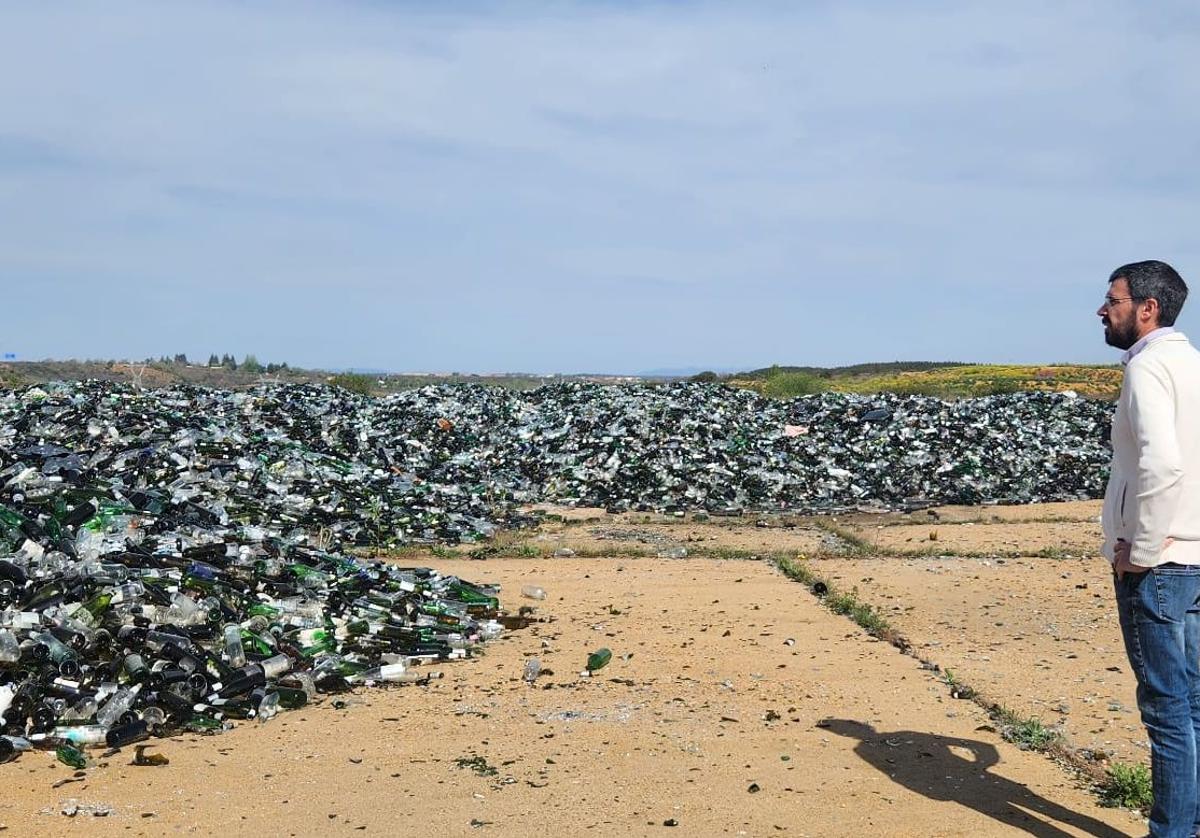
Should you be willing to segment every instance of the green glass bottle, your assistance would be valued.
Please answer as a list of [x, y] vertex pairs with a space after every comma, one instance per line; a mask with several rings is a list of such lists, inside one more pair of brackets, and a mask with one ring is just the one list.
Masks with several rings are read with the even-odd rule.
[[182, 577], [181, 582], [181, 587], [201, 591], [207, 594], [214, 594], [217, 589], [217, 583], [212, 580], [205, 579], [197, 575], [189, 573], [185, 573]]
[[306, 629], [297, 633], [294, 639], [302, 654], [307, 657], [312, 657], [323, 652], [328, 652], [336, 650], [336, 639], [332, 634], [321, 629]]
[[107, 529], [110, 523], [119, 516], [135, 511], [131, 507], [121, 503], [110, 501], [100, 501], [95, 515], [83, 524], [83, 527], [94, 532], [101, 532]]
[[71, 744], [63, 744], [56, 749], [56, 756], [59, 762], [69, 766], [78, 770], [87, 769], [89, 761], [85, 753], [78, 748]]
[[[446, 592], [448, 598], [471, 605], [480, 605], [491, 610], [499, 610], [499, 599], [461, 581], [449, 586]], [[475, 609], [469, 609], [472, 613]]]
[[18, 513], [0, 504], [0, 545], [6, 544], [10, 547], [14, 547], [26, 538], [21, 528], [26, 519]]
[[64, 532], [62, 527], [58, 520], [53, 517], [46, 519], [44, 525], [47, 535], [56, 542], [60, 541], [64, 537]]
[[50, 582], [35, 592], [32, 597], [26, 600], [22, 603], [23, 610], [32, 611], [41, 610], [42, 606], [47, 606], [50, 602], [62, 596], [63, 590], [61, 586], [55, 582]]
[[276, 685], [273, 690], [279, 695], [279, 705], [286, 709], [297, 709], [306, 705], [308, 701], [308, 693], [303, 689], [280, 686]]
[[92, 615], [92, 617], [97, 618], [108, 609], [113, 598], [113, 592], [109, 590], [100, 592], [82, 604], [82, 608]]
[[275, 651], [275, 646], [271, 643], [264, 639], [265, 635], [253, 632], [243, 629], [241, 635], [242, 642], [245, 650], [250, 651], [260, 655], [272, 655]]
[[370, 632], [370, 626], [367, 620], [355, 620], [346, 624], [346, 631], [349, 636], [359, 636], [364, 635]]
[[606, 666], [610, 662], [612, 655], [611, 649], [606, 648], [601, 648], [587, 656], [586, 669], [590, 674]]
[[194, 732], [205, 733], [221, 730], [223, 726], [222, 721], [206, 714], [196, 713], [190, 717], [183, 726], [186, 729]]

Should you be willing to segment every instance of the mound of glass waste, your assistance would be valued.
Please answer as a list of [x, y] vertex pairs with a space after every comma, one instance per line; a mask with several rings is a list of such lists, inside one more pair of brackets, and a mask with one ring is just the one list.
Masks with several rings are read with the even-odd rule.
[[822, 510], [866, 504], [900, 507], [908, 503], [1024, 503], [1100, 496], [1108, 461], [1111, 405], [1066, 394], [1013, 394], [950, 402], [919, 396], [826, 394], [781, 401], [718, 385], [682, 383], [658, 387], [565, 383], [523, 393], [472, 386], [433, 386], [378, 399], [313, 386], [278, 386], [236, 393], [185, 388], [140, 392], [112, 384], [88, 383], [0, 393], [0, 483], [3, 492], [44, 508], [64, 492], [94, 492], [142, 511], [207, 528], [248, 524], [320, 534], [333, 545], [376, 545], [473, 541], [528, 521], [515, 511], [524, 504], [547, 502], [637, 510]]
[[61, 745], [64, 762], [86, 760], [67, 743], [120, 746], [162, 731], [217, 729], [232, 718], [264, 717], [358, 683], [421, 681], [430, 661], [460, 657], [501, 630], [497, 591], [426, 571], [347, 557], [350, 547], [469, 542], [533, 520], [518, 510], [536, 501], [598, 506], [613, 510], [822, 511], [866, 504], [897, 507], [942, 503], [1025, 502], [1097, 497], [1103, 487], [1111, 406], [1066, 395], [1022, 394], [949, 402], [923, 397], [824, 395], [779, 402], [718, 385], [619, 386], [567, 383], [522, 393], [470, 386], [437, 386], [374, 399], [314, 386], [266, 386], [242, 393], [184, 387], [149, 391], [89, 381], [0, 393], [0, 759], [41, 740]]
[[[223, 729], [230, 719], [268, 719], [281, 710], [304, 706], [319, 693], [342, 693], [356, 684], [419, 683], [441, 676], [429, 663], [469, 656], [471, 647], [500, 634], [498, 592], [424, 569], [406, 569], [362, 561], [273, 538], [255, 539], [251, 532], [214, 539], [199, 530], [162, 532], [152, 517], [132, 516], [126, 508], [83, 501], [91, 513], [85, 520], [45, 529], [26, 517], [3, 510], [3, 525], [30, 537], [0, 565], [0, 709], [0, 759], [41, 742], [57, 747], [64, 763], [86, 765], [80, 745], [118, 747], [177, 730], [205, 732]], [[40, 543], [74, 531], [99, 558], [71, 558]]]

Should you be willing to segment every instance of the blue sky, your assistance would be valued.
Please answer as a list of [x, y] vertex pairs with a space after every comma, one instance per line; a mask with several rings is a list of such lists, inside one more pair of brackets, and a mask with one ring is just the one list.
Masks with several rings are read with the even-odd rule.
[[[61, 5], [4, 2], [0, 47], [0, 273], [6, 315], [0, 349], [27, 358], [236, 354], [309, 366], [451, 371], [614, 372], [923, 359], [1001, 362], [1114, 361], [1094, 313], [1110, 270], [1125, 261], [1160, 257], [1200, 286], [1200, 8], [1189, 2], [684, 3], [106, 2]], [[1197, 298], [1178, 323], [1186, 332], [1200, 307]]]

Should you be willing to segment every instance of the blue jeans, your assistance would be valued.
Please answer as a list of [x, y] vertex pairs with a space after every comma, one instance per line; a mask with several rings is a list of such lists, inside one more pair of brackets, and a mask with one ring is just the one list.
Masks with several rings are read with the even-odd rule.
[[1198, 799], [1200, 766], [1200, 566], [1165, 564], [1140, 574], [1127, 573], [1115, 583], [1118, 613], [1126, 650], [1137, 681], [1137, 703], [1150, 740], [1154, 800], [1150, 816], [1150, 834], [1156, 838], [1182, 838], [1196, 835], [1200, 824], [1200, 803]]

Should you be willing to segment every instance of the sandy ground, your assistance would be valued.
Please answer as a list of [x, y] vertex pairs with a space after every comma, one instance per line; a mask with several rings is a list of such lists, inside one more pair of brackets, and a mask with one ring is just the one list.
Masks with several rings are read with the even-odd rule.
[[1134, 680], [1126, 661], [1112, 597], [1111, 573], [1102, 559], [933, 559], [831, 560], [815, 562], [814, 570], [845, 588], [857, 588], [862, 598], [879, 606], [889, 623], [901, 631], [921, 656], [951, 670], [954, 676], [992, 700], [1063, 730], [1076, 746], [1107, 753], [1126, 763], [1148, 761], [1148, 744], [1136, 710]]
[[[845, 528], [880, 548], [879, 554], [863, 559], [815, 559], [813, 569], [845, 588], [857, 588], [864, 600], [878, 605], [890, 623], [902, 632], [921, 656], [951, 669], [955, 676], [996, 701], [1063, 730], [1076, 747], [1089, 749], [1129, 763], [1148, 760], [1148, 743], [1136, 710], [1134, 679], [1125, 658], [1113, 600], [1111, 572], [1099, 555], [1099, 502], [996, 509], [1010, 523], [973, 523], [963, 507], [939, 511], [937, 545], [951, 555], [928, 558], [887, 557], [887, 551], [926, 550], [929, 542], [912, 544], [892, 535], [916, 529], [916, 525], [878, 525], [860, 517]], [[1063, 556], [1051, 558], [961, 558], [953, 553], [1021, 552], [1059, 551]], [[1043, 523], [1028, 523], [1037, 516]]]
[[[396, 834], [459, 835], [660, 835], [1118, 836], [1144, 834], [1144, 823], [1129, 812], [1106, 809], [1052, 760], [1001, 741], [985, 713], [972, 702], [953, 699], [940, 676], [825, 609], [803, 586], [787, 580], [766, 561], [650, 557], [429, 559], [420, 562], [471, 580], [500, 582], [507, 608], [533, 603], [546, 621], [507, 634], [478, 659], [441, 666], [446, 677], [423, 687], [359, 691], [337, 707], [333, 700], [215, 737], [185, 736], [156, 743], [171, 762], [165, 767], [134, 767], [128, 748], [77, 777], [50, 754], [36, 751], [1, 767], [7, 791], [0, 801], [0, 823], [13, 834], [227, 835]], [[1077, 744], [1100, 744], [1137, 760], [1140, 735], [1101, 562], [1066, 559], [812, 558], [812, 567], [873, 602], [931, 658], [997, 700], [1062, 721]], [[829, 555], [831, 541], [817, 526], [763, 528], [753, 520], [711, 522], [619, 520], [569, 522], [526, 537], [596, 538], [589, 528], [665, 530], [670, 542]], [[578, 676], [589, 650], [611, 647], [613, 662], [591, 679]], [[1037, 511], [1086, 525], [1091, 507]], [[544, 672], [531, 687], [519, 677], [528, 657], [538, 656]], [[540, 603], [518, 597], [522, 584], [541, 584], [551, 595]], [[609, 546], [649, 549], [644, 541], [604, 538]], [[60, 813], [73, 800], [83, 807], [73, 819]], [[87, 814], [95, 803], [112, 808], [105, 818]], [[946, 511], [938, 526], [953, 527], [953, 511]]]
[[688, 554], [702, 554], [713, 551], [733, 551], [764, 554], [781, 551], [809, 554], [830, 548], [835, 542], [821, 529], [810, 526], [756, 526], [753, 521], [736, 525], [683, 521], [672, 524], [643, 523], [635, 519], [618, 519], [613, 521], [591, 522], [578, 526], [560, 527], [549, 524], [525, 542], [538, 548], [540, 553], [568, 550], [586, 556], [618, 554], [622, 555], [677, 556], [679, 547]]
[[1095, 555], [1101, 539], [1099, 523], [1056, 522], [1040, 523], [980, 523], [946, 524], [938, 523], [878, 527], [874, 529], [854, 528], [853, 532], [882, 554], [899, 551], [923, 550], [933, 554], [989, 553], [1001, 555], [1034, 554]]

